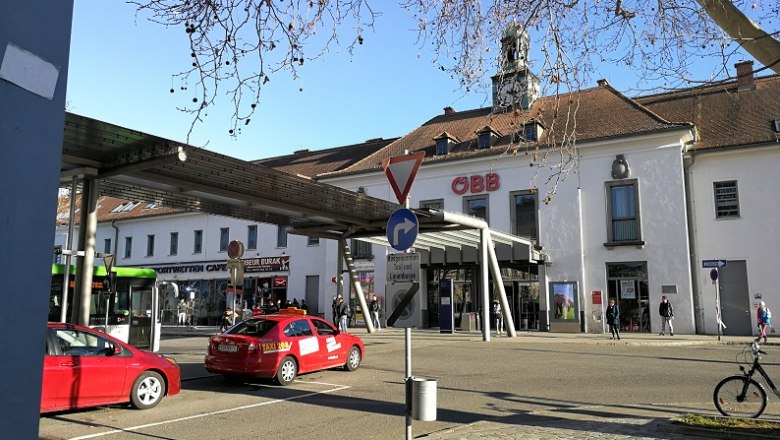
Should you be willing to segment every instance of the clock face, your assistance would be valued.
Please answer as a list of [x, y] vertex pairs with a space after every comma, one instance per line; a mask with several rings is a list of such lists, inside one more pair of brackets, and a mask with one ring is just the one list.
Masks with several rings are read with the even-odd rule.
[[498, 103], [503, 106], [510, 106], [517, 103], [520, 97], [520, 85], [516, 79], [512, 78], [505, 81], [500, 85], [497, 93]]

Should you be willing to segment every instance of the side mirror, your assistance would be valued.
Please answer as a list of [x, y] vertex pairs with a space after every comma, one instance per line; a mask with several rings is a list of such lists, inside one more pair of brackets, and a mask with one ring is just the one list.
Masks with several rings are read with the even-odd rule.
[[113, 351], [112, 355], [117, 356], [115, 355], [120, 355], [122, 352], [122, 347], [119, 345], [114, 345], [113, 347]]

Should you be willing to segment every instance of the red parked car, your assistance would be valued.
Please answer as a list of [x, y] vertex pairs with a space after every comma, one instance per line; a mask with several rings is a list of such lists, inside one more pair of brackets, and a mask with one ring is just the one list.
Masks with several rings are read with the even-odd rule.
[[41, 413], [76, 409], [129, 402], [136, 408], [147, 409], [156, 406], [164, 396], [171, 396], [179, 393], [181, 388], [179, 367], [174, 360], [154, 353], [138, 349], [100, 331], [77, 325], [49, 322], [47, 332], [41, 402]]
[[210, 337], [205, 363], [206, 369], [210, 372], [222, 375], [229, 379], [239, 379], [244, 377], [273, 378], [282, 385], [289, 385], [298, 374], [338, 367], [353, 371], [358, 368], [364, 356], [364, 345], [360, 338], [352, 334], [342, 333], [330, 323], [320, 318], [306, 315], [304, 310], [290, 308], [281, 310], [278, 314], [264, 315], [243, 321], [228, 329], [224, 333]]

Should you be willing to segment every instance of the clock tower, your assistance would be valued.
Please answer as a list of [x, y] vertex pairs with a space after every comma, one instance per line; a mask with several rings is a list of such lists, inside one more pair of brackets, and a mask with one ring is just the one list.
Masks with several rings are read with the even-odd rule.
[[528, 109], [541, 92], [538, 78], [528, 70], [528, 57], [529, 39], [526, 33], [516, 24], [511, 24], [503, 33], [501, 41], [501, 52], [499, 72], [492, 77], [493, 93], [493, 113], [499, 113], [518, 109]]

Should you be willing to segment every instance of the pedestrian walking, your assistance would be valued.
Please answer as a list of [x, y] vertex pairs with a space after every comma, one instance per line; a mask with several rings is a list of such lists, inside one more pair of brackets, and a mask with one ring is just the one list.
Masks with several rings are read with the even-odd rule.
[[766, 333], [767, 327], [771, 325], [771, 312], [764, 301], [761, 301], [757, 310], [756, 317], [757, 315], [757, 323], [759, 331], [759, 334], [755, 341], [759, 342], [762, 337], [765, 344], [767, 341], [767, 337]]
[[369, 304], [369, 309], [373, 325], [376, 330], [381, 330], [379, 315], [380, 311], [380, 304], [378, 299], [376, 295], [373, 295]]
[[613, 298], [608, 299], [608, 306], [606, 310], [606, 319], [611, 335], [611, 339], [615, 339], [620, 340], [619, 326], [620, 324], [620, 314], [619, 309]]
[[658, 334], [664, 337], [667, 326], [669, 330], [670, 336], [674, 336], [673, 330], [673, 326], [672, 322], [674, 318], [673, 308], [666, 295], [661, 296], [661, 302], [659, 305], [659, 314], [662, 320], [662, 325], [661, 332]]

